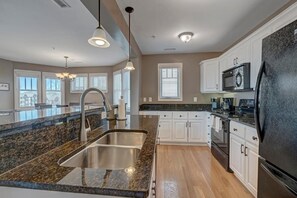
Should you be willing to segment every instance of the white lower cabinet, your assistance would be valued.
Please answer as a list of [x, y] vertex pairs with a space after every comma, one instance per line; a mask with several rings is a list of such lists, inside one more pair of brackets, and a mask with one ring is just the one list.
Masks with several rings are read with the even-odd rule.
[[186, 120], [174, 120], [173, 123], [172, 137], [172, 141], [177, 142], [187, 142], [188, 136], [187, 138], [188, 131], [187, 127], [188, 121]]
[[209, 122], [210, 116], [210, 112], [187, 112], [183, 111], [179, 112], [175, 111], [174, 112], [166, 111], [140, 111], [139, 114], [142, 115], [149, 115], [147, 116], [156, 115], [160, 115], [159, 126], [159, 138], [161, 143], [171, 144], [178, 143], [191, 143], [195, 144], [200, 143], [204, 144], [209, 143], [210, 146], [210, 131], [208, 131], [207, 123]]
[[243, 182], [244, 182], [245, 168], [245, 164], [244, 147], [245, 141], [242, 139], [232, 134], [230, 136], [230, 168], [233, 170], [235, 175]]
[[206, 142], [205, 132], [204, 121], [202, 120], [197, 120], [199, 121], [194, 120], [190, 120], [188, 125], [188, 141], [191, 142], [195, 143], [196, 142]]
[[159, 135], [160, 141], [164, 142], [168, 141], [171, 141], [171, 137], [172, 125], [172, 121], [170, 120], [160, 120], [159, 123]]
[[252, 194], [256, 197], [257, 193], [258, 168], [258, 138], [257, 134], [256, 129], [246, 126], [242, 124], [231, 121], [230, 124], [230, 133], [231, 131], [230, 140], [230, 167], [234, 172], [235, 176], [243, 183]]

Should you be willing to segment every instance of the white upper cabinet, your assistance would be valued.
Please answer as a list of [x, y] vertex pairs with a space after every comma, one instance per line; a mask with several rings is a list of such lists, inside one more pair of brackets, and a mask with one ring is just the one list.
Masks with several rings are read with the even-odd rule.
[[263, 39], [271, 34], [271, 30], [270, 28], [266, 28], [251, 37], [251, 71], [250, 76], [251, 74], [250, 84], [251, 88], [255, 88], [257, 77], [262, 61], [262, 41]]
[[230, 69], [232, 66], [228, 64], [228, 56], [225, 54], [219, 57], [219, 92], [223, 92], [223, 86], [222, 79], [222, 75], [224, 71]]
[[202, 61], [200, 64], [200, 83], [201, 93], [214, 93], [219, 91], [219, 64], [218, 59], [209, 59], [211, 60]]
[[248, 40], [240, 43], [230, 50], [230, 52], [228, 56], [228, 65], [230, 65], [230, 67], [234, 67], [239, 65], [243, 63], [250, 62], [250, 41]]

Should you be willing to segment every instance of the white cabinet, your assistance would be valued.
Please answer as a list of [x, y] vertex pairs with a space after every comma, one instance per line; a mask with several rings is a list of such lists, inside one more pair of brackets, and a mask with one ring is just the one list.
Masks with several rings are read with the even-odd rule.
[[250, 84], [251, 88], [255, 88], [257, 78], [258, 74], [262, 61], [262, 41], [263, 39], [271, 34], [271, 30], [270, 28], [266, 28], [256, 34], [252, 37], [251, 38], [251, 69], [250, 76], [251, 74]]
[[219, 68], [219, 64], [218, 59], [209, 59], [211, 60], [202, 61], [200, 64], [200, 89], [201, 93], [215, 93], [219, 91]]
[[244, 149], [245, 141], [242, 139], [232, 134], [230, 136], [230, 167], [234, 172], [234, 173], [242, 182], [244, 181], [245, 167], [245, 162]]
[[256, 129], [252, 128], [236, 122], [232, 121], [230, 123], [230, 133], [231, 131], [230, 140], [230, 167], [234, 172], [235, 176], [246, 186], [251, 193], [255, 196], [257, 195], [257, 191], [258, 169], [258, 143], [259, 145]]
[[204, 131], [205, 130], [203, 120], [190, 120], [188, 123], [188, 142], [205, 142], [206, 140], [205, 134]]
[[174, 120], [173, 123], [172, 140], [172, 141], [177, 142], [187, 142], [188, 136], [187, 138], [188, 130], [187, 132], [188, 128], [187, 130], [188, 121], [186, 120]]
[[243, 42], [242, 42], [238, 44], [234, 48], [233, 47], [229, 53], [228, 58], [228, 66], [229, 64], [232, 68], [233, 67], [237, 66], [243, 63], [250, 62], [250, 41], [248, 40]]
[[247, 188], [251, 191], [253, 195], [256, 195], [257, 193], [257, 183], [258, 179], [257, 175], [258, 171], [258, 150], [256, 146], [248, 142], [246, 142], [245, 152], [246, 158], [245, 162], [246, 178], [246, 184]]
[[170, 120], [160, 120], [159, 123], [159, 135], [160, 141], [165, 142], [171, 141], [171, 135], [172, 125], [172, 121]]
[[225, 54], [219, 57], [219, 91], [222, 92], [223, 92], [223, 80], [222, 76], [224, 71], [230, 69], [232, 66], [228, 64], [228, 58], [227, 54]]

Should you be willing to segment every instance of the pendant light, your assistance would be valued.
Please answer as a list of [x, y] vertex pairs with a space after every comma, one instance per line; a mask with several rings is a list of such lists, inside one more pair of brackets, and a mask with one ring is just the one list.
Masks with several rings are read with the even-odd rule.
[[125, 10], [128, 14], [129, 13], [129, 57], [125, 68], [123, 69], [128, 70], [135, 70], [135, 68], [130, 58], [131, 52], [131, 41], [130, 43], [131, 35], [131, 22], [130, 24], [131, 19], [130, 18], [131, 18], [130, 14], [135, 10], [131, 7], [126, 7]]
[[105, 32], [101, 27], [101, 4], [100, 0], [98, 2], [98, 20], [99, 24], [95, 31], [94, 32], [92, 37], [88, 40], [89, 44], [93, 45], [93, 46], [102, 48], [106, 48], [110, 46], [110, 43], [107, 41]]
[[68, 68], [68, 63], [67, 59], [69, 58], [68, 56], [64, 56], [65, 60], [65, 69], [66, 71], [62, 73], [57, 73], [56, 76], [58, 78], [61, 80], [69, 79], [71, 80], [75, 79], [77, 75], [75, 74], [71, 74], [67, 72]]

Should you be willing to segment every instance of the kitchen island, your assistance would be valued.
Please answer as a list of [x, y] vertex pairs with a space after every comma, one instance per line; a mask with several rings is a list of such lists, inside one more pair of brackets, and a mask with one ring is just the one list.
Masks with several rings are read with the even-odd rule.
[[[83, 143], [75, 139], [53, 149], [35, 158], [0, 175], [0, 191], [1, 197], [25, 197], [32, 197], [30, 198], [45, 196], [48, 191], [50, 197], [85, 197], [82, 193], [95, 194], [99, 197], [111, 196], [128, 197], [148, 197], [150, 188], [153, 170], [156, 142], [158, 127], [158, 116], [128, 116], [127, 121], [102, 121], [102, 126], [88, 133], [88, 143]], [[63, 167], [58, 164], [58, 160], [76, 150], [81, 150], [91, 143], [95, 139], [102, 137], [108, 130], [113, 130], [115, 129], [144, 130], [147, 134], [147, 136], [135, 164], [127, 170], [110, 170], [91, 168], [81, 168]], [[36, 190], [23, 191], [16, 188], [38, 189]], [[60, 191], [54, 193], [49, 191]], [[73, 193], [77, 194], [74, 196]]]

